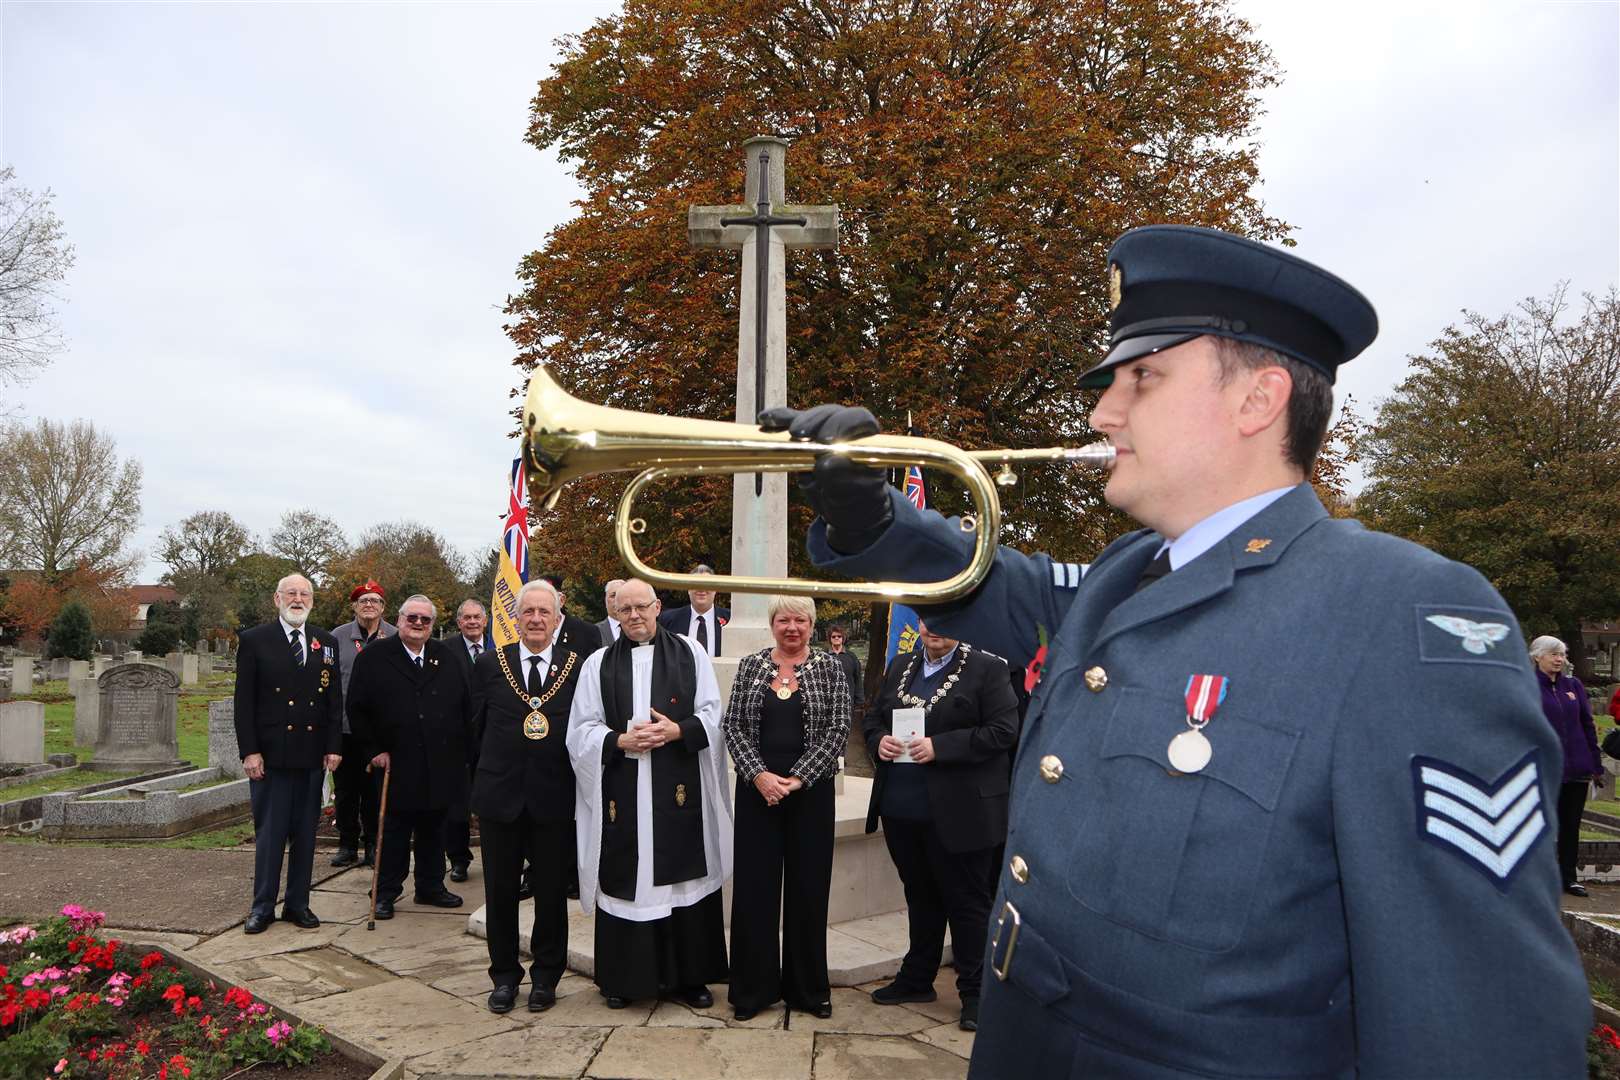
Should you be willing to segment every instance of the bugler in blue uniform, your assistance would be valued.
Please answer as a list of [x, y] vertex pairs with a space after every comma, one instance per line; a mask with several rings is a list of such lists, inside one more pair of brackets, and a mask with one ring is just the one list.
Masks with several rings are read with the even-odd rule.
[[[1541, 715], [1517, 623], [1500, 595], [1473, 569], [1327, 514], [1303, 476], [1315, 444], [1281, 473], [1258, 447], [1290, 447], [1275, 437], [1300, 393], [1327, 395], [1335, 366], [1363, 349], [1377, 329], [1370, 305], [1339, 279], [1275, 249], [1209, 230], [1157, 227], [1126, 233], [1109, 256], [1115, 285], [1113, 351], [1090, 379], [1122, 378], [1091, 417], [1122, 451], [1107, 497], [1154, 529], [1122, 536], [1086, 569], [1002, 548], [987, 582], [963, 605], [926, 611], [929, 624], [1025, 665], [1044, 626], [1052, 646], [1027, 715], [1014, 772], [1010, 830], [994, 908], [981, 1019], [970, 1073], [975, 1077], [1209, 1076], [1580, 1077], [1591, 1011], [1578, 957], [1558, 918], [1559, 883], [1551, 843], [1561, 753]], [[869, 578], [939, 580], [967, 565], [972, 534], [887, 490], [874, 508], [872, 478], [831, 457], [808, 485], [821, 513], [808, 543], [816, 564]], [[854, 437], [876, 429], [862, 410], [818, 410], [766, 420], [809, 437]], [[1258, 347], [1272, 354], [1233, 374], [1208, 335]], [[1205, 720], [1209, 760], [1171, 759], [1170, 742]], [[1225, 700], [1188, 701], [1189, 680], [1201, 674], [1226, 678]], [[1144, 587], [1144, 572], [1164, 548], [1174, 571]]]

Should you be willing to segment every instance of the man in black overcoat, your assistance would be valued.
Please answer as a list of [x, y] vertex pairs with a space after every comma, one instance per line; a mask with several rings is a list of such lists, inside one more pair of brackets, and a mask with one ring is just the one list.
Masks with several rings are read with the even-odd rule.
[[[451, 656], [458, 664], [470, 684], [474, 662], [487, 648], [488, 611], [481, 602], [468, 597], [457, 607], [456, 622], [459, 634], [446, 636], [443, 640]], [[468, 880], [472, 854], [470, 844], [470, 818], [467, 800], [463, 798], [448, 808], [445, 830], [445, 849], [450, 868], [449, 877], [452, 882], [464, 882]], [[476, 765], [477, 746], [469, 734], [471, 758], [469, 765], [469, 792], [470, 788], [470, 769]]]
[[234, 723], [244, 771], [250, 783], [250, 798], [255, 830], [255, 863], [252, 907], [243, 929], [248, 934], [260, 933], [273, 921], [284, 852], [292, 845], [282, 917], [304, 929], [320, 925], [308, 904], [322, 787], [322, 770], [335, 770], [341, 761], [343, 704], [335, 638], [306, 624], [314, 599], [309, 579], [294, 573], [279, 581], [273, 599], [278, 612], [276, 621], [251, 628], [240, 635], [234, 696]]
[[[976, 1031], [987, 921], [992, 900], [994, 860], [1006, 834], [1009, 781], [1006, 755], [1018, 736], [1018, 710], [1006, 663], [999, 657], [934, 633], [919, 624], [920, 650], [897, 656], [886, 673], [881, 696], [863, 722], [863, 733], [876, 769], [866, 828], [874, 832], [881, 816], [885, 840], [903, 884], [908, 906], [910, 944], [896, 980], [871, 994], [881, 1005], [935, 1000], [933, 984], [942, 956], [944, 930], [949, 923], [962, 1007], [959, 1026]], [[896, 709], [923, 709], [923, 733], [904, 742], [892, 733]]]
[[480, 747], [471, 803], [480, 823], [492, 992], [487, 1003], [491, 1011], [502, 1013], [512, 1010], [523, 974], [518, 949], [519, 888], [528, 859], [535, 911], [531, 947], [529, 1010], [542, 1011], [555, 1003], [555, 988], [567, 966], [567, 890], [573, 856], [575, 781], [566, 742], [568, 722], [582, 656], [553, 642], [560, 617], [556, 590], [542, 578], [525, 584], [517, 597], [520, 641], [483, 655], [474, 666], [475, 727]]
[[470, 747], [471, 698], [467, 677], [447, 645], [430, 637], [437, 617], [435, 605], [426, 596], [416, 595], [405, 600], [399, 610], [397, 635], [375, 644], [357, 655], [350, 682], [348, 711], [352, 732], [364, 747], [373, 769], [389, 773], [376, 898], [376, 918], [391, 919], [410, 864], [412, 846], [415, 850], [414, 902], [444, 908], [460, 907], [462, 898], [444, 888], [444, 828], [447, 809], [466, 796]]

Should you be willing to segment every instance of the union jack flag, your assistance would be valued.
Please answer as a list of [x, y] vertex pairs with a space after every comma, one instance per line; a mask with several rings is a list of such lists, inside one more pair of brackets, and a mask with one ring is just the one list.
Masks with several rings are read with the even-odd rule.
[[527, 493], [523, 458], [519, 457], [513, 461], [509, 494], [509, 509], [503, 537], [503, 547], [520, 579], [524, 583], [528, 582], [527, 562], [529, 542], [529, 531], [527, 511]]
[[910, 465], [906, 471], [903, 486], [903, 494], [908, 501], [919, 510], [926, 509], [926, 498], [921, 468], [917, 465]]

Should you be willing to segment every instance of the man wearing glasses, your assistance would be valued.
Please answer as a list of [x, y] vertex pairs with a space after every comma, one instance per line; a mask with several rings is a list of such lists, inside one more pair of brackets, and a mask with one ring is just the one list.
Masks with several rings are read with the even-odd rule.
[[363, 650], [354, 665], [348, 702], [353, 736], [376, 773], [391, 772], [378, 877], [375, 914], [378, 919], [391, 919], [410, 864], [412, 846], [415, 850], [415, 903], [445, 908], [460, 907], [463, 898], [445, 889], [444, 825], [448, 808], [467, 797], [472, 707], [467, 678], [448, 644], [431, 638], [438, 612], [428, 597], [414, 594], [400, 605], [398, 634]]
[[[342, 721], [343, 743], [343, 763], [333, 775], [335, 794], [335, 826], [339, 835], [339, 850], [331, 861], [331, 866], [372, 865], [378, 812], [378, 782], [367, 773], [365, 757], [351, 743], [351, 727], [346, 711]], [[356, 618], [332, 631], [337, 643], [343, 696], [346, 702], [351, 674], [357, 654], [367, 646], [396, 633], [396, 628], [384, 619], [384, 590], [375, 580], [368, 579], [350, 592], [350, 600]], [[363, 839], [364, 859], [358, 850]]]

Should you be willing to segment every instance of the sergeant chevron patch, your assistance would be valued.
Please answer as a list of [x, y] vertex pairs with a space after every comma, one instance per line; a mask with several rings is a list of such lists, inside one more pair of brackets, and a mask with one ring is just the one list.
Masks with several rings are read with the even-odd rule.
[[1538, 753], [1533, 749], [1493, 782], [1487, 782], [1446, 761], [1416, 755], [1411, 762], [1417, 817], [1418, 836], [1463, 858], [1465, 862], [1486, 876], [1499, 890], [1506, 891], [1529, 851], [1547, 827], [1539, 782]]

